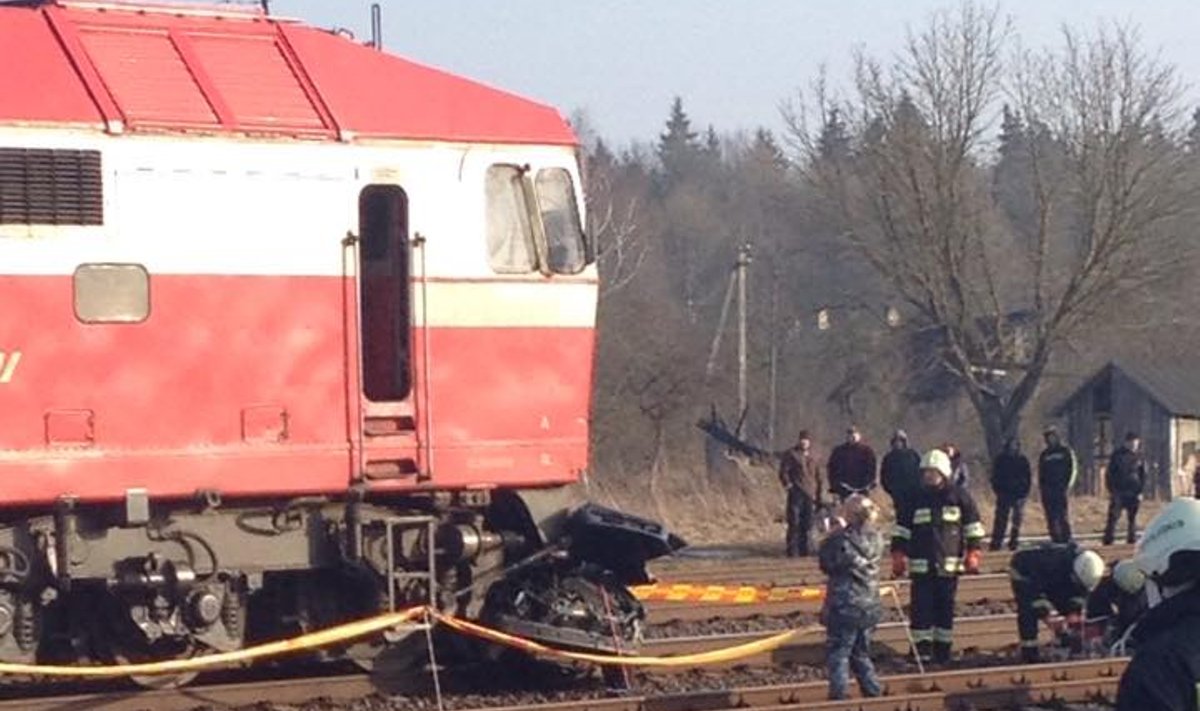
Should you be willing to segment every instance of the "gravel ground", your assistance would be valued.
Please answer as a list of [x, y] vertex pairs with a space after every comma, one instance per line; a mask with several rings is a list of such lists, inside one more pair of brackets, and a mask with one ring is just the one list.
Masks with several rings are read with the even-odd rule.
[[[806, 627], [818, 623], [818, 614], [813, 612], [799, 612], [785, 616], [756, 616], [733, 619], [722, 618], [702, 621], [671, 622], [650, 626], [644, 631], [645, 638], [652, 639], [750, 632], [765, 632]], [[956, 608], [956, 617], [967, 617], [1016, 613], [1015, 603], [1010, 601], [989, 601], [985, 602], [959, 604]], [[884, 622], [902, 621], [902, 615], [893, 607], [884, 607]]]

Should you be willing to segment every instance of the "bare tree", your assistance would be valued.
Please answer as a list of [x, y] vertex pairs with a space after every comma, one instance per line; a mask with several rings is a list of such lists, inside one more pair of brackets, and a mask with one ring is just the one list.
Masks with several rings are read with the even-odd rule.
[[[843, 154], [829, 155], [820, 127], [811, 128], [791, 114], [792, 136], [802, 148], [807, 181], [822, 194], [830, 218], [920, 319], [939, 331], [940, 362], [962, 385], [978, 415], [991, 454], [999, 451], [1005, 438], [1015, 436], [1057, 345], [1094, 322], [1102, 308], [1148, 284], [1173, 257], [1165, 247], [1168, 228], [1193, 196], [1186, 174], [1178, 85], [1173, 68], [1141, 50], [1135, 33], [1125, 28], [1102, 30], [1087, 40], [1065, 30], [1062, 49], [1040, 53], [1011, 53], [1011, 25], [995, 11], [967, 2], [956, 11], [935, 14], [920, 32], [910, 32], [903, 53], [889, 67], [866, 57], [858, 57], [853, 100], [838, 102], [822, 99], [821, 115], [844, 118], [854, 146]], [[1024, 201], [1006, 200], [994, 187], [989, 135], [1003, 98], [1018, 106], [1029, 132], [1019, 148], [1021, 168], [1007, 177], [1020, 183]]]

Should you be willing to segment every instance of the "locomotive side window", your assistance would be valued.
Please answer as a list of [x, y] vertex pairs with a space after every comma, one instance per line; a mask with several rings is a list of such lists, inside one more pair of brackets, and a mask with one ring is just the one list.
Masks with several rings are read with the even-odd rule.
[[35, 149], [0, 147], [0, 224], [45, 225], [103, 225], [103, 214], [101, 156], [99, 151], [87, 150]]
[[91, 324], [114, 323], [139, 323], [149, 316], [150, 306], [149, 275], [145, 268], [138, 264], [82, 264], [74, 272], [74, 305], [76, 316], [82, 322]]
[[488, 168], [486, 176], [486, 204], [487, 238], [489, 261], [493, 270], [499, 273], [528, 273], [535, 269], [535, 252], [532, 225], [526, 197], [524, 172], [521, 168], [511, 165], [493, 165]]
[[359, 195], [359, 260], [363, 377], [364, 393], [369, 400], [377, 402], [403, 400], [411, 391], [411, 351], [410, 254], [408, 228], [408, 206], [406, 192], [396, 185], [368, 185]]
[[571, 177], [567, 170], [558, 168], [540, 170], [536, 180], [537, 204], [547, 243], [548, 270], [556, 274], [577, 274], [586, 266], [586, 254], [580, 219]]

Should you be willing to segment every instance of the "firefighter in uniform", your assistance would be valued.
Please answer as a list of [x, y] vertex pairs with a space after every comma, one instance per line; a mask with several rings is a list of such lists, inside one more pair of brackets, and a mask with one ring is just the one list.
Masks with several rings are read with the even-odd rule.
[[1009, 572], [1014, 596], [1017, 603], [1021, 658], [1023, 663], [1035, 663], [1040, 661], [1038, 641], [1038, 621], [1057, 611], [1066, 622], [1058, 627], [1061, 643], [1077, 652], [1082, 651], [1083, 613], [1087, 605], [1089, 595], [1099, 584], [1105, 572], [1104, 560], [1094, 551], [1084, 550], [1073, 544], [1052, 544], [1013, 553]]
[[1112, 569], [1112, 574], [1103, 578], [1089, 597], [1086, 615], [1088, 623], [1088, 639], [1099, 641], [1105, 649], [1111, 649], [1113, 653], [1123, 655], [1132, 646], [1127, 644], [1126, 634], [1146, 609], [1145, 576], [1132, 559], [1116, 562]]
[[1134, 653], [1121, 679], [1117, 699], [1117, 711], [1195, 711], [1198, 707], [1198, 693], [1200, 685], [1200, 500], [1178, 497], [1162, 509], [1146, 528], [1134, 558], [1136, 565], [1147, 575], [1146, 590], [1149, 608], [1130, 633]]
[[964, 572], [977, 573], [982, 556], [981, 545], [984, 531], [975, 502], [964, 488], [952, 485], [950, 457], [944, 452], [934, 449], [926, 453], [921, 462], [922, 487], [913, 500], [912, 506], [900, 513], [892, 541], [892, 573], [897, 578], [907, 573], [911, 581], [912, 616], [911, 627], [918, 654], [938, 664], [949, 662], [953, 641], [953, 624], [958, 576]]

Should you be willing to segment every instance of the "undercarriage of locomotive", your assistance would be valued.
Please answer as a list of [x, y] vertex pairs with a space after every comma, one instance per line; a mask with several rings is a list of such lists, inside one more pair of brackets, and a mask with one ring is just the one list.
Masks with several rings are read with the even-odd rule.
[[[384, 501], [305, 499], [274, 505], [223, 506], [209, 495], [198, 507], [173, 506], [152, 516], [145, 502], [127, 503], [124, 511], [89, 509], [65, 501], [52, 516], [29, 516], [0, 529], [0, 662], [122, 664], [231, 651], [410, 606], [428, 604], [450, 613], [474, 618], [510, 634], [580, 651], [627, 652], [638, 645], [644, 610], [626, 587], [646, 580], [645, 562], [683, 545], [655, 523], [589, 504], [569, 508], [536, 492], [463, 493]], [[425, 635], [414, 626], [313, 653], [319, 659], [347, 659], [371, 670], [382, 658], [416, 663], [426, 658]], [[133, 678], [147, 686], [177, 685], [193, 678], [191, 674]]]

